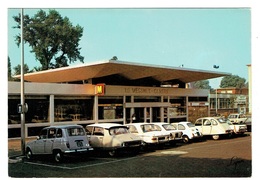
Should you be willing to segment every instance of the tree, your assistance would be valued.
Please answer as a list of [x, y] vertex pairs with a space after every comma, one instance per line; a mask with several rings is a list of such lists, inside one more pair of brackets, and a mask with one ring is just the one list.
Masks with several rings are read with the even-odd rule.
[[[55, 10], [49, 10], [49, 14], [42, 10], [39, 10], [33, 17], [29, 17], [29, 15], [24, 15], [24, 42], [30, 44], [28, 45], [32, 48], [31, 52], [35, 53], [36, 60], [40, 62], [42, 66], [40, 69], [44, 70], [48, 69], [68, 66], [68, 60], [70, 64], [78, 60], [83, 63], [84, 61], [84, 57], [80, 55], [79, 41], [82, 36], [83, 32], [83, 28], [79, 25], [73, 26], [67, 17], [62, 18], [60, 14]], [[13, 17], [17, 24], [14, 28], [20, 28], [21, 14]], [[19, 46], [21, 39], [20, 35], [17, 35], [15, 40], [18, 46]]]
[[12, 77], [11, 64], [11, 62], [9, 56], [8, 57], [8, 81], [12, 81], [13, 80]]
[[[21, 65], [20, 64], [14, 67], [14, 75], [20, 75], [21, 73]], [[31, 70], [30, 72], [28, 65], [26, 64], [24, 64], [24, 69], [23, 67], [25, 75], [27, 73], [29, 73], [33, 71]]]
[[222, 78], [220, 85], [221, 88], [233, 87], [241, 89], [241, 88], [246, 87], [246, 82], [245, 78], [242, 78], [237, 75], [229, 75], [231, 76], [226, 76]]
[[211, 86], [209, 84], [209, 80], [200, 80], [202, 81], [198, 81], [194, 82], [193, 86], [195, 87], [193, 88], [200, 89], [207, 89], [211, 90]]

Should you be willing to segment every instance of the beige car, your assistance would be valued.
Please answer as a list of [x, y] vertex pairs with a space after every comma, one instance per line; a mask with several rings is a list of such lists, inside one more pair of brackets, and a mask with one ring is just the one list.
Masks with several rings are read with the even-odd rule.
[[96, 150], [103, 150], [108, 152], [110, 156], [114, 156], [118, 153], [123, 151], [127, 151], [129, 153], [138, 153], [142, 144], [142, 140], [137, 136], [129, 132], [128, 128], [125, 126], [120, 124], [112, 123], [101, 123], [99, 124], [95, 124], [87, 125], [85, 129], [86, 129], [88, 139], [91, 146]]

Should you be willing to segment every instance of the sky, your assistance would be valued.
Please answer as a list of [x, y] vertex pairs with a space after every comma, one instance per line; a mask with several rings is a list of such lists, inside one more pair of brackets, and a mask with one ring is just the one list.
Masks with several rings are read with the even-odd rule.
[[[83, 35], [80, 41], [81, 53], [84, 58], [85, 63], [111, 59], [113, 56], [117, 56], [119, 61], [136, 62], [155, 65], [163, 65], [176, 67], [183, 66], [188, 68], [230, 73], [233, 75], [237, 75], [248, 80], [248, 74], [247, 65], [251, 63], [251, 8], [80, 8], [55, 8], [63, 17], [67, 16], [74, 26], [79, 25], [84, 28]], [[8, 8], [8, 56], [10, 57], [12, 68], [20, 64], [20, 50], [14, 40], [14, 36], [20, 33], [20, 30], [12, 28], [15, 24], [12, 16], [20, 14], [20, 9]], [[31, 69], [36, 66], [40, 66], [40, 64], [35, 58], [29, 46], [25, 44], [25, 62]], [[25, 8], [23, 12], [31, 17], [41, 9], [32, 8], [27, 9]], [[218, 88], [221, 78], [210, 80], [210, 85], [214, 88]], [[217, 69], [213, 68], [214, 64], [220, 67]], [[50, 9], [44, 9], [47, 13]], [[81, 63], [79, 62], [70, 65]]]

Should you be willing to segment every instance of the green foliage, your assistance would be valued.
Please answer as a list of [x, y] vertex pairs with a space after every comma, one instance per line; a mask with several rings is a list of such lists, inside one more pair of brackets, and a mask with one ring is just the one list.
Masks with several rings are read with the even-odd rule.
[[9, 56], [8, 58], [8, 81], [11, 81], [12, 79], [12, 75], [11, 66], [11, 62]]
[[200, 89], [209, 89], [210, 91], [211, 87], [209, 84], [209, 81], [207, 80], [200, 80], [202, 81], [198, 81], [194, 82], [193, 86], [195, 87], [193, 88]]
[[[55, 10], [49, 10], [49, 14], [42, 10], [40, 10], [32, 17], [27, 16], [29, 15], [24, 15], [24, 42], [30, 44], [28, 45], [32, 48], [31, 52], [35, 53], [36, 59], [40, 62], [42, 66], [40, 69], [44, 70], [52, 68], [56, 68], [68, 66], [68, 60], [70, 64], [78, 60], [83, 63], [84, 61], [84, 57], [80, 55], [79, 41], [82, 36], [83, 32], [83, 28], [79, 25], [73, 26], [67, 17], [62, 18], [60, 14]], [[17, 24], [14, 28], [20, 28], [21, 15], [13, 17]], [[21, 39], [20, 35], [17, 35], [15, 40], [18, 46], [20, 45]]]
[[221, 89], [222, 88], [232, 87], [241, 88], [246, 86], [246, 81], [245, 79], [240, 77], [236, 75], [229, 75], [231, 76], [226, 76], [222, 78], [220, 85]]

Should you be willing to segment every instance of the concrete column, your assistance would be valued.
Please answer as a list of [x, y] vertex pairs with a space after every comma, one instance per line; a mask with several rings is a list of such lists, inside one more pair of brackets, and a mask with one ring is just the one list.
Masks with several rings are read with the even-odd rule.
[[50, 95], [49, 100], [49, 121], [52, 126], [54, 123], [54, 117], [55, 119], [54, 115], [55, 111], [54, 113], [54, 95]]
[[93, 113], [93, 119], [95, 123], [98, 123], [98, 117], [99, 119], [98, 114], [98, 97], [96, 94], [94, 97]]

